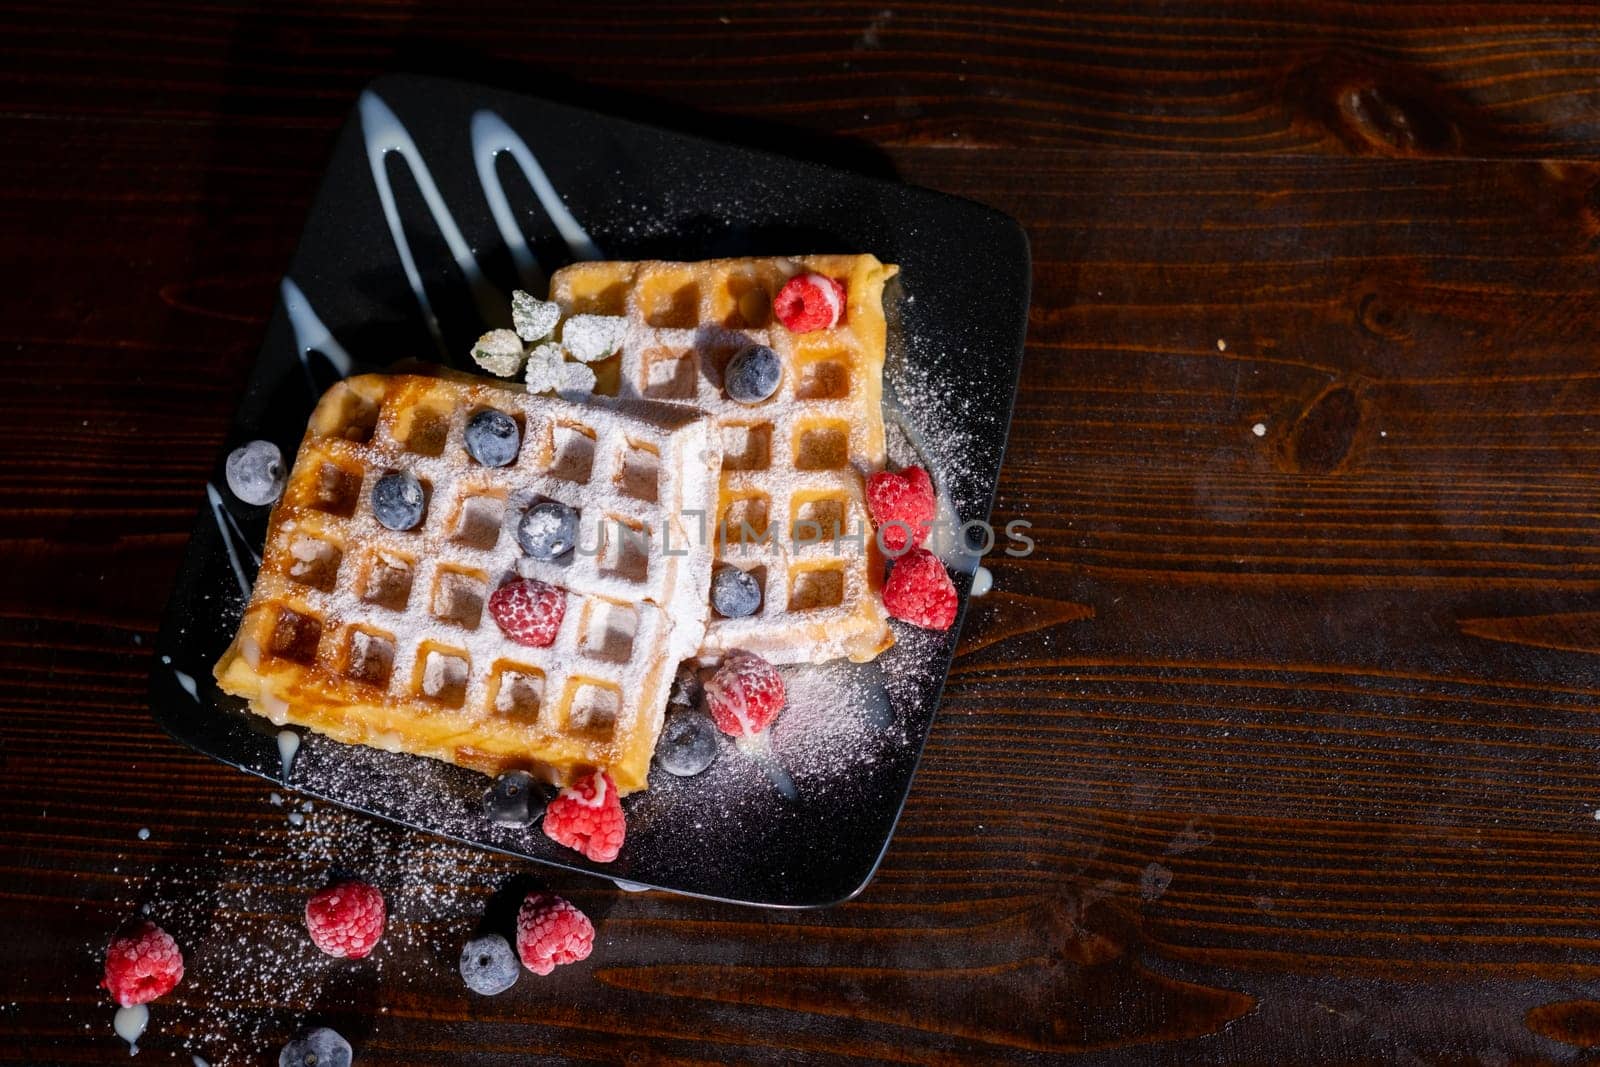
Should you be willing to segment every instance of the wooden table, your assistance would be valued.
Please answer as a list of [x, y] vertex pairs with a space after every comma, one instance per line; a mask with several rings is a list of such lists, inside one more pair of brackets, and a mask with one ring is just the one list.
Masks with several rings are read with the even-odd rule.
[[[1600, 166], [1600, 11], [1556, 4], [716, 5], [428, 5], [394, 2], [325, 11], [322, 4], [5, 5], [0, 207], [4, 578], [0, 591], [0, 1062], [53, 1063], [120, 1059], [97, 969], [106, 937], [146, 904], [189, 949], [190, 978], [158, 1005], [140, 1062], [274, 1062], [277, 1045], [309, 1017], [333, 1022], [357, 1043], [359, 1063], [796, 1062], [848, 1057], [908, 1063], [1115, 1062], [1579, 1062], [1600, 1044], [1600, 477]], [[600, 928], [592, 959], [492, 1000], [469, 998], [451, 969], [461, 938], [517, 864], [323, 809], [292, 825], [268, 785], [181, 750], [152, 725], [143, 696], [156, 620], [336, 125], [370, 75], [400, 69], [472, 77], [697, 132], [879, 172], [986, 201], [1023, 221], [1036, 254], [1031, 339], [996, 515], [1033, 521], [1037, 554], [992, 562], [996, 590], [974, 607], [914, 792], [879, 876], [859, 900], [826, 912], [766, 914], [556, 878]], [[296, 937], [309, 870], [359, 864], [387, 880], [396, 913], [381, 963], [306, 968]]]

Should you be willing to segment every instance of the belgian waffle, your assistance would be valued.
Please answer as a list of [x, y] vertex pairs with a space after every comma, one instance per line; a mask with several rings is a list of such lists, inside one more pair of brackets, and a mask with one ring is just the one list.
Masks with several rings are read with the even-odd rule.
[[[270, 520], [260, 574], [237, 636], [214, 670], [221, 686], [276, 723], [297, 723], [343, 741], [430, 756], [493, 774], [520, 767], [559, 785], [592, 768], [607, 767], [622, 792], [644, 784], [676, 666], [703, 643], [711, 551], [681, 526], [681, 515], [714, 501], [718, 465], [706, 463], [708, 422], [693, 410], [602, 399], [580, 405], [507, 387], [412, 375], [349, 378], [326, 393], [314, 412], [284, 493]], [[528, 648], [507, 640], [485, 610], [487, 596], [519, 568], [568, 590], [566, 613], [554, 644]], [[579, 546], [565, 566], [522, 559], [515, 524], [528, 502], [557, 499], [580, 511]], [[428, 512], [417, 530], [397, 534], [378, 524], [369, 505], [372, 484], [387, 470], [408, 470], [424, 484]], [[522, 449], [512, 466], [489, 469], [470, 459], [461, 440], [466, 419], [486, 406], [502, 410], [522, 426]], [[657, 540], [664, 534], [675, 542], [669, 554]]]
[[[778, 663], [819, 662], [843, 656], [859, 662], [872, 659], [894, 641], [879, 598], [884, 564], [875, 546], [864, 498], [864, 479], [885, 463], [881, 398], [886, 329], [882, 303], [883, 284], [898, 271], [867, 254], [696, 262], [587, 262], [564, 267], [551, 279], [551, 296], [564, 313], [627, 316], [627, 328], [620, 353], [599, 368], [600, 389], [617, 395], [692, 405], [710, 415], [722, 456], [717, 506], [706, 527], [720, 562], [746, 569], [764, 586], [763, 606], [755, 615], [739, 619], [710, 618], [700, 658], [712, 661], [739, 647]], [[807, 270], [835, 278], [847, 287], [846, 309], [835, 327], [796, 335], [772, 320], [772, 298], [788, 279]], [[786, 368], [777, 393], [753, 407], [728, 398], [722, 387], [722, 369], [739, 349], [755, 342], [775, 349]]]

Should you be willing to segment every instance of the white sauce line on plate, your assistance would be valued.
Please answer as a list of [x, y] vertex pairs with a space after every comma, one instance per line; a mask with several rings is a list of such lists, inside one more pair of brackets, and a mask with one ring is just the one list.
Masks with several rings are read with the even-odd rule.
[[441, 353], [447, 354], [438, 322], [424, 288], [399, 212], [385, 162], [389, 152], [398, 153], [407, 165], [437, 227], [472, 291], [481, 319], [486, 323], [504, 320], [506, 300], [484, 276], [471, 249], [448, 208], [417, 145], [393, 111], [373, 92], [365, 91], [358, 104], [371, 172], [391, 234], [409, 281]]
[[247, 577], [234, 544], [233, 534], [237, 534], [239, 541], [244, 544], [259, 568], [261, 561], [224, 505], [221, 495], [213, 484], [208, 482], [206, 488], [208, 498], [213, 517], [221, 535], [241, 592], [248, 597], [251, 590], [251, 583]]
[[531, 248], [517, 221], [496, 170], [496, 158], [505, 152], [518, 164], [547, 215], [576, 260], [594, 260], [602, 258], [600, 250], [565, 206], [537, 159], [527, 145], [497, 113], [484, 109], [473, 113], [470, 130], [473, 155], [479, 181], [503, 240], [508, 248], [524, 286], [537, 294], [542, 294], [545, 281]]
[[309, 356], [312, 351], [320, 352], [334, 367], [341, 378], [350, 376], [353, 369], [353, 360], [318, 316], [303, 292], [293, 280], [286, 277], [281, 281], [280, 292], [293, 331], [297, 352], [314, 396], [318, 393], [310, 370]]

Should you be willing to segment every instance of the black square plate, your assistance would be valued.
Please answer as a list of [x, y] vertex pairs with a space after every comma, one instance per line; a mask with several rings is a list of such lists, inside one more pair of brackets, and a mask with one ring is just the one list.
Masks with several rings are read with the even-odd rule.
[[[472, 368], [465, 355], [485, 324], [506, 325], [510, 289], [544, 290], [547, 272], [577, 257], [692, 260], [730, 256], [870, 251], [903, 271], [885, 294], [891, 332], [886, 387], [892, 458], [910, 462], [919, 449], [962, 521], [987, 520], [1007, 435], [1027, 316], [1030, 270], [1026, 239], [1014, 221], [977, 204], [928, 191], [696, 139], [481, 87], [425, 78], [390, 77], [369, 87], [339, 137], [233, 427], [233, 444], [265, 437], [293, 456], [316, 396], [342, 372], [379, 369], [408, 356]], [[552, 843], [538, 830], [490, 825], [476, 813], [486, 778], [433, 760], [337, 744], [308, 733], [286, 784], [299, 791], [448, 837], [629, 883], [747, 904], [800, 907], [835, 904], [865, 887], [890, 838], [936, 710], [959, 628], [936, 635], [896, 623], [898, 644], [873, 664], [788, 669], [792, 702], [773, 730], [773, 757], [756, 759], [729, 744], [700, 777], [679, 780], [653, 768], [650, 790], [627, 798], [628, 840], [620, 860], [602, 867]], [[226, 491], [220, 455], [159, 638], [150, 699], [157, 719], [172, 736], [220, 760], [275, 780], [283, 775], [274, 731], [212, 685], [211, 668], [237, 627], [269, 511], [243, 504]], [[956, 574], [964, 611], [971, 575]]]

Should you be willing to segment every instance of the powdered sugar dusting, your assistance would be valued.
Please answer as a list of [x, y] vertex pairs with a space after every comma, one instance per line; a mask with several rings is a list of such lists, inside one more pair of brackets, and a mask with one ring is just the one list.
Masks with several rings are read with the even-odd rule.
[[[722, 820], [744, 810], [758, 810], [786, 801], [804, 803], [833, 788], [853, 785], [889, 753], [903, 751], [911, 745], [904, 710], [896, 707], [894, 687], [879, 662], [859, 665], [840, 660], [821, 665], [782, 667], [788, 702], [771, 726], [754, 740], [737, 742], [727, 736], [719, 737], [719, 756], [709, 770], [693, 778], [679, 779], [664, 773], [653, 773], [645, 818], [659, 828], [674, 827], [669, 836], [682, 840], [706, 825], [693, 819]], [[780, 770], [793, 790], [774, 780], [773, 769]], [[882, 658], [895, 663], [903, 658], [894, 648]]]
[[[935, 369], [948, 361], [948, 353], [934, 353], [927, 340], [914, 336], [892, 338], [886, 372], [884, 407], [887, 452], [892, 469], [918, 464], [928, 470], [936, 485], [937, 501], [930, 547], [952, 572], [972, 574], [976, 585], [983, 555], [996, 546], [992, 531], [975, 545], [963, 534], [980, 535], [981, 528], [964, 529], [965, 516], [985, 514], [991, 486], [978, 477], [975, 457], [984, 453], [981, 442], [1004, 436], [1008, 417], [968, 391], [950, 389]], [[984, 595], [989, 589], [985, 586], [973, 595]]]
[[[390, 989], [418, 983], [433, 989], [451, 977], [454, 956], [505, 871], [479, 851], [337, 808], [300, 803], [301, 828], [284, 827], [282, 834], [226, 835], [197, 842], [183, 862], [153, 868], [151, 875], [130, 881], [128, 889], [143, 911], [174, 935], [184, 952], [186, 975], [178, 989], [155, 1005], [164, 1040], [182, 1034], [184, 1052], [218, 1066], [275, 1061], [277, 1048], [311, 1019], [372, 1005], [371, 987]], [[381, 888], [390, 912], [383, 939], [371, 957], [360, 962], [324, 956], [310, 941], [302, 919], [306, 900], [336, 876], [353, 875]], [[97, 939], [87, 944], [85, 967], [97, 973], [105, 946]], [[367, 1017], [376, 1032], [383, 1028], [382, 1013]]]
[[904, 730], [897, 730], [896, 715], [880, 669], [873, 665], [855, 665], [844, 661], [785, 671], [788, 705], [771, 728], [774, 755], [802, 780], [830, 780], [848, 774], [856, 765], [873, 762], [879, 744], [905, 744]]

